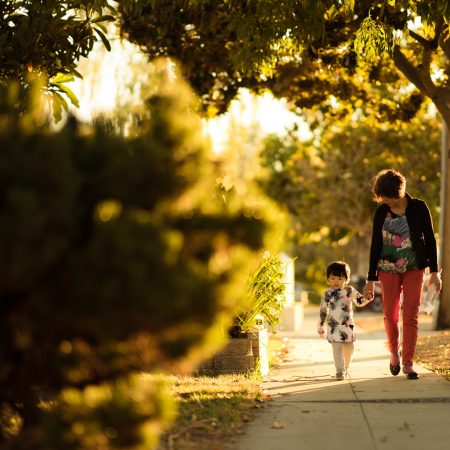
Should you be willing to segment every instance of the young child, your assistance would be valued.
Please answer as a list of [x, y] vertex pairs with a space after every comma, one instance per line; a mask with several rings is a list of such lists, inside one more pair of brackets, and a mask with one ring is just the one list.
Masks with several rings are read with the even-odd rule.
[[353, 318], [352, 300], [358, 306], [362, 307], [371, 301], [371, 299], [364, 298], [357, 290], [350, 286], [346, 286], [350, 278], [350, 268], [348, 264], [342, 261], [334, 261], [328, 267], [326, 272], [327, 276], [327, 282], [330, 287], [322, 295], [320, 306], [320, 317], [318, 325], [318, 333], [321, 338], [325, 338], [324, 324], [327, 323], [327, 340], [332, 344], [333, 354], [336, 370], [336, 380], [343, 380], [348, 373], [349, 363], [350, 365], [354, 347], [353, 343], [356, 339]]

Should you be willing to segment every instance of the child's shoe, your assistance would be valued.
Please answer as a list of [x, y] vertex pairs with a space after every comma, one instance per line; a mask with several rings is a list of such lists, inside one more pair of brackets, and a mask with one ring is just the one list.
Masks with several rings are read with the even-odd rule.
[[412, 365], [404, 365], [403, 368], [403, 372], [407, 377], [408, 379], [413, 380], [418, 379], [419, 377], [418, 373], [414, 371]]
[[343, 371], [337, 371], [336, 375], [335, 376], [336, 380], [344, 380], [345, 376], [345, 371], [344, 373], [345, 368]]

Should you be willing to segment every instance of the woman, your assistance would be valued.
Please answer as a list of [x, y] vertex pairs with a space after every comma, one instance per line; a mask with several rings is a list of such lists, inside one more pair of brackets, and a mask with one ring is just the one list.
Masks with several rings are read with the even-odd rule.
[[402, 355], [403, 373], [410, 379], [420, 378], [413, 368], [413, 362], [418, 332], [418, 311], [421, 299], [425, 267], [429, 267], [430, 272], [429, 285], [435, 285], [437, 293], [441, 288], [441, 280], [438, 272], [436, 242], [430, 212], [425, 202], [412, 197], [405, 191], [406, 181], [402, 174], [394, 170], [383, 170], [377, 174], [373, 181], [372, 190], [375, 200], [382, 203], [376, 211], [374, 216], [369, 268], [366, 286], [364, 290], [364, 296], [370, 298], [374, 295], [375, 281], [379, 280], [382, 289], [384, 322], [390, 353], [390, 370], [393, 376], [400, 372], [399, 340], [399, 328], [400, 296], [403, 291], [403, 324]]

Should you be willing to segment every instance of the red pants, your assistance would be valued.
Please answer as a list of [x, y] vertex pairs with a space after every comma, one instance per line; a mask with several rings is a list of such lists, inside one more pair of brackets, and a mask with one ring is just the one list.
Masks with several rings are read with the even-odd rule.
[[415, 352], [418, 333], [418, 310], [421, 300], [424, 274], [423, 270], [412, 269], [400, 274], [383, 272], [379, 272], [379, 280], [381, 285], [383, 301], [384, 323], [389, 349], [391, 353], [398, 353], [399, 341], [399, 327], [400, 295], [403, 290], [403, 327], [402, 350], [402, 365], [412, 365]]

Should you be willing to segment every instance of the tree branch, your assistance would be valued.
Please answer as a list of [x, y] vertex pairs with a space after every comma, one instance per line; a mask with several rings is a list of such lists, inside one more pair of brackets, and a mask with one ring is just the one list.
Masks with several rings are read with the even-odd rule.
[[432, 97], [433, 92], [429, 92], [425, 83], [422, 78], [420, 73], [406, 57], [402, 52], [399, 46], [396, 45], [394, 46], [393, 59], [396, 67], [404, 74], [406, 78], [418, 88], [424, 95], [428, 97]]
[[437, 47], [437, 43], [436, 38], [432, 40], [428, 40], [421, 36], [417, 33], [412, 30], [408, 29], [409, 35], [425, 48], [427, 48], [430, 50], [435, 50]]
[[444, 31], [440, 34], [439, 41], [439, 46], [443, 51], [446, 57], [450, 60], [450, 41], [448, 33], [448, 31]]
[[432, 82], [430, 75], [431, 63], [432, 52], [433, 50], [429, 48], [424, 47], [423, 49], [422, 56], [422, 63], [419, 70], [421, 77], [424, 81], [425, 85], [428, 81], [428, 83]]
[[449, 102], [450, 102], [450, 87], [449, 87], [440, 86], [436, 87], [436, 96], [443, 99], [444, 101]]
[[393, 56], [394, 62], [396, 66], [405, 76], [405, 77], [419, 89], [421, 93], [431, 99], [437, 108], [449, 128], [450, 128], [450, 109], [446, 99], [449, 91], [445, 92], [445, 95], [439, 95], [443, 93], [442, 88], [437, 88], [433, 83], [428, 73], [426, 76], [413, 66], [411, 63], [401, 51], [399, 47], [395, 45]]

